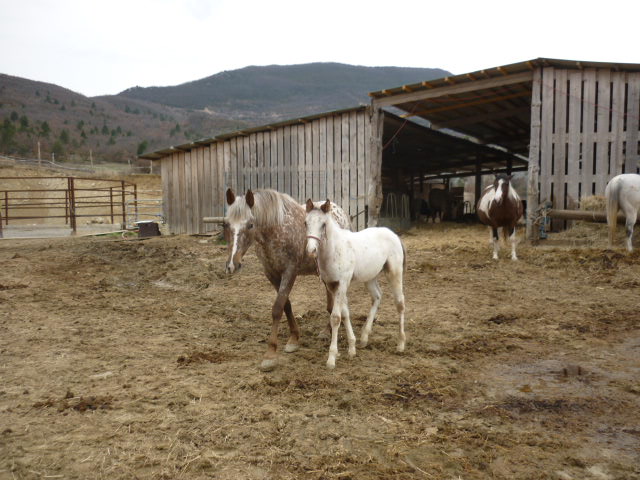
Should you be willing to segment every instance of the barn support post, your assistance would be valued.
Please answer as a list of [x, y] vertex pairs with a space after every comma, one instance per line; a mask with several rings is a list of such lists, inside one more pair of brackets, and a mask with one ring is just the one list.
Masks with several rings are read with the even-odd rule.
[[535, 243], [539, 238], [539, 232], [536, 226], [536, 217], [538, 209], [539, 185], [539, 169], [540, 147], [541, 121], [541, 88], [542, 72], [541, 68], [537, 68], [533, 73], [532, 95], [530, 138], [528, 168], [527, 198], [526, 219], [526, 239], [530, 242]]
[[373, 106], [371, 113], [371, 136], [369, 140], [370, 161], [369, 183], [367, 193], [367, 201], [368, 213], [367, 226], [377, 226], [378, 221], [383, 199], [382, 186], [382, 162], [383, 148], [382, 143], [383, 139], [384, 117], [383, 111], [379, 107]]
[[479, 152], [476, 156], [475, 169], [475, 173], [474, 196], [474, 201], [473, 210], [475, 211], [479, 201], [481, 195], [482, 185], [481, 165], [480, 156]]

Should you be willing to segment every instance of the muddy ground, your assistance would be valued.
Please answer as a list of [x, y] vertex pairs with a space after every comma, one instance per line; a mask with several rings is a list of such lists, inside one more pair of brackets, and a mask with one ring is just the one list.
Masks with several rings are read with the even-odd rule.
[[[487, 233], [482, 227], [439, 224], [421, 227], [402, 235], [408, 250], [406, 284], [408, 345], [405, 354], [395, 353], [396, 313], [384, 282], [382, 307], [368, 347], [349, 360], [343, 331], [336, 370], [325, 369], [329, 342], [317, 337], [327, 321], [322, 288], [317, 277], [299, 277], [292, 296], [294, 313], [299, 316], [303, 335], [301, 351], [280, 355], [280, 366], [272, 373], [259, 372], [274, 294], [253, 253], [246, 257], [242, 271], [231, 277], [224, 276], [225, 247], [212, 238], [181, 236], [134, 240], [91, 238], [0, 241], [0, 479], [181, 479], [640, 479], [640, 254], [605, 250], [602, 231], [591, 234], [599, 241], [579, 248], [520, 246], [520, 261], [491, 260]], [[353, 285], [349, 296], [357, 335], [370, 304], [363, 286]], [[280, 340], [284, 343], [288, 329], [283, 321]]]

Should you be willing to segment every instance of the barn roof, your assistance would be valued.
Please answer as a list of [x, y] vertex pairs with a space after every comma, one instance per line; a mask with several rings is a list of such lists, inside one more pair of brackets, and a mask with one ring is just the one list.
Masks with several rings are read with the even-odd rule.
[[552, 67], [566, 69], [576, 69], [605, 68], [620, 71], [640, 72], [640, 64], [593, 62], [539, 58], [508, 65], [392, 88], [370, 93], [374, 106], [385, 108], [393, 107], [401, 111], [401, 118], [426, 120], [434, 130], [451, 129], [477, 139], [480, 143], [499, 145], [514, 153], [527, 156], [530, 132], [533, 73], [538, 67]]
[[156, 151], [141, 155], [137, 158], [152, 160], [159, 160], [167, 156], [177, 152], [187, 152], [193, 149], [237, 137], [243, 137], [253, 133], [266, 132], [273, 130], [280, 127], [307, 123], [316, 119], [353, 112], [365, 111], [370, 106], [364, 105], [338, 110], [291, 119], [280, 122], [249, 128], [222, 134], [210, 138], [206, 138]]

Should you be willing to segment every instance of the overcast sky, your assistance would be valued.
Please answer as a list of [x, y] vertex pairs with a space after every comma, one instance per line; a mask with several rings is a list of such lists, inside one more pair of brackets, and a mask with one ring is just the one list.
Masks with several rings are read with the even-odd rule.
[[336, 0], [110, 0], [0, 0], [0, 73], [57, 84], [88, 96], [114, 94], [133, 86], [160, 86], [175, 85], [250, 65], [291, 64], [329, 61], [368, 66], [396, 66], [440, 68], [459, 74], [540, 57], [615, 62], [640, 63], [640, 43], [638, 34], [639, 0], [580, 1], [548, 0], [517, 1], [461, 0], [434, 2], [428, 0], [362, 1]]

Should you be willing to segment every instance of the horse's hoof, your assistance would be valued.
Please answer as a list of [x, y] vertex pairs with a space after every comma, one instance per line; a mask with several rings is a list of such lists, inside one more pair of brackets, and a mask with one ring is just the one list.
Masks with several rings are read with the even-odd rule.
[[352, 358], [356, 356], [356, 351], [355, 347], [352, 351], [351, 348], [348, 353], [349, 357]]
[[327, 361], [327, 365], [326, 363], [327, 368], [331, 370], [335, 369], [335, 362]]
[[268, 372], [273, 370], [276, 368], [277, 364], [277, 360], [275, 359], [264, 359], [261, 363], [259, 367], [260, 370], [264, 372]]
[[284, 348], [284, 352], [287, 353], [292, 353], [296, 351], [300, 348], [298, 344], [286, 344]]
[[403, 344], [399, 344], [397, 347], [397, 352], [399, 353], [403, 353], [405, 349], [405, 345]]

